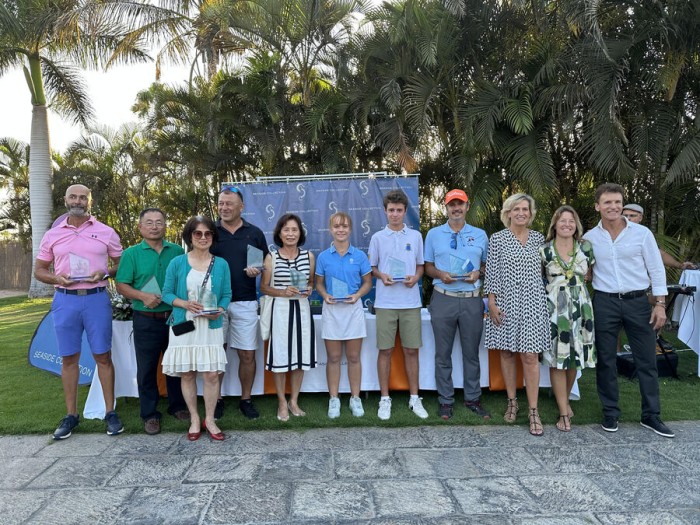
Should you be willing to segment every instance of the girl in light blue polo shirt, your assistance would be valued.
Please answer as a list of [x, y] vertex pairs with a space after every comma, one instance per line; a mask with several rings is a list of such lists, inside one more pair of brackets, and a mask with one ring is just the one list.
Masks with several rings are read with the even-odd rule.
[[366, 336], [365, 318], [361, 298], [370, 291], [372, 285], [371, 268], [366, 254], [351, 245], [349, 240], [352, 229], [352, 221], [348, 213], [338, 212], [330, 217], [329, 226], [333, 241], [330, 248], [319, 254], [316, 266], [317, 290], [324, 300], [322, 316], [322, 333], [327, 353], [326, 375], [330, 395], [328, 417], [333, 419], [340, 416], [340, 401], [339, 397], [340, 367], [343, 342], [345, 346], [351, 395], [349, 406], [353, 416], [360, 417], [365, 414], [359, 397], [361, 385], [361, 363], [360, 356], [362, 341]]

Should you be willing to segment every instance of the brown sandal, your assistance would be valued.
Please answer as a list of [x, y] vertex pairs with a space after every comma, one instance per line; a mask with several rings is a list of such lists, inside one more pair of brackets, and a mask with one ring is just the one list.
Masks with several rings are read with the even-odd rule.
[[513, 423], [516, 421], [517, 415], [519, 408], [517, 401], [517, 397], [513, 398], [508, 398], [508, 402], [506, 411], [503, 418], [506, 423]]
[[560, 415], [557, 422], [555, 426], [559, 431], [564, 432], [571, 432], [571, 427], [570, 416], [566, 415]]
[[529, 431], [531, 435], [536, 436], [542, 436], [544, 432], [540, 417], [537, 408], [530, 408], [529, 417]]

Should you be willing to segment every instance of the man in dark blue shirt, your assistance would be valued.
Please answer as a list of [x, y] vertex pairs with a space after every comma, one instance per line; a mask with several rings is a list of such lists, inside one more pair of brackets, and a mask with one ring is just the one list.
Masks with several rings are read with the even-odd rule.
[[[252, 246], [262, 251], [263, 259], [269, 252], [264, 234], [261, 229], [245, 221], [241, 216], [244, 206], [243, 197], [239, 188], [234, 186], [224, 186], [218, 198], [218, 210], [220, 218], [216, 223], [220, 239], [210, 250], [212, 254], [223, 258], [229, 263], [233, 296], [227, 311], [229, 323], [225, 340], [228, 347], [236, 350], [240, 361], [238, 373], [241, 386], [240, 410], [248, 419], [256, 419], [259, 415], [251, 400], [251, 393], [256, 371], [255, 351], [258, 347], [258, 327], [256, 277], [261, 274], [261, 268], [249, 266], [247, 258], [248, 246]], [[215, 416], [219, 419], [223, 414], [224, 400], [220, 398], [217, 404]], [[224, 378], [221, 374], [220, 381]]]

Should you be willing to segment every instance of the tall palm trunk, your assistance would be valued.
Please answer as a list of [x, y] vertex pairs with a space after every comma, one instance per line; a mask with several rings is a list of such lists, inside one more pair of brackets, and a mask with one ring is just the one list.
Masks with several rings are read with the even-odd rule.
[[29, 166], [29, 187], [32, 233], [32, 256], [33, 260], [31, 281], [28, 295], [32, 298], [50, 296], [53, 292], [53, 286], [37, 281], [34, 275], [34, 268], [41, 241], [51, 222], [52, 202], [52, 171], [47, 110], [47, 105], [33, 105], [31, 129]]

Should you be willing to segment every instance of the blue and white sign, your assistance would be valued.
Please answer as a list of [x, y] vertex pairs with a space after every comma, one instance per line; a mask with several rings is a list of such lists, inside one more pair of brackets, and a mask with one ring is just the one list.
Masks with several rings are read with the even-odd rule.
[[[405, 222], [410, 228], [419, 229], [419, 208], [418, 175], [406, 176], [389, 176], [358, 178], [332, 178], [323, 180], [291, 178], [287, 181], [273, 182], [253, 182], [240, 185], [245, 207], [242, 216], [248, 221], [262, 229], [271, 248], [275, 248], [273, 242], [273, 232], [279, 217], [286, 213], [294, 213], [301, 218], [306, 235], [305, 248], [310, 250], [316, 256], [330, 246], [332, 240], [328, 223], [331, 215], [342, 210], [351, 216], [353, 223], [350, 241], [353, 246], [367, 252], [372, 235], [386, 226], [387, 222], [383, 204], [384, 195], [392, 190], [400, 189], [408, 196], [409, 206]], [[321, 298], [314, 293], [312, 300]], [[375, 296], [373, 290], [369, 297]]]
[[[31, 340], [29, 350], [29, 364], [52, 373], [61, 377], [62, 358], [59, 354], [51, 310], [44, 317], [38, 326]], [[79, 384], [83, 385], [92, 383], [96, 365], [85, 333], [83, 332], [79, 365]]]

